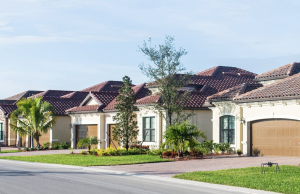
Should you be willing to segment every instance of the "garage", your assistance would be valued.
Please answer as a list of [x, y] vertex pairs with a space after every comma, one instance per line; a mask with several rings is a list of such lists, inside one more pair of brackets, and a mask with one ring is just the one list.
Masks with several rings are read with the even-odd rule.
[[[98, 137], [97, 129], [98, 129], [97, 125], [76, 125], [76, 146], [78, 142], [79, 141], [84, 138], [93, 136]], [[92, 148], [96, 147], [97, 149], [97, 146], [92, 146]]]
[[256, 121], [251, 124], [251, 148], [253, 156], [277, 156], [296, 157], [300, 157], [300, 121], [283, 119], [271, 119], [269, 120], [264, 120]]

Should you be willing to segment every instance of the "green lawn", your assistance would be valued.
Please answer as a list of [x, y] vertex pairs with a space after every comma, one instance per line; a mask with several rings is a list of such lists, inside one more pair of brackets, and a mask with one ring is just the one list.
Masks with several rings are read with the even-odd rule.
[[280, 166], [280, 173], [276, 174], [274, 166], [270, 168], [266, 167], [266, 174], [261, 174], [261, 167], [255, 167], [236, 169], [223, 170], [213, 171], [209, 171], [186, 173], [173, 176], [175, 178], [198, 181], [212, 183], [227, 185], [249, 188], [261, 190], [271, 191], [283, 193], [292, 194], [300, 193], [300, 167], [284, 165]]
[[102, 156], [102, 157], [91, 155], [81, 155], [61, 154], [57, 154], [53, 155], [48, 155], [26, 156], [16, 156], [0, 157], [0, 159], [4, 159], [24, 161], [35, 162], [48, 163], [63, 164], [67, 165], [86, 166], [102, 166], [121, 165], [134, 164], [143, 163], [164, 162], [171, 161], [169, 160], [163, 159], [158, 156], [142, 155], [138, 155], [116, 156]]
[[1, 150], [0, 154], [3, 153], [9, 153], [22, 152], [21, 150]]

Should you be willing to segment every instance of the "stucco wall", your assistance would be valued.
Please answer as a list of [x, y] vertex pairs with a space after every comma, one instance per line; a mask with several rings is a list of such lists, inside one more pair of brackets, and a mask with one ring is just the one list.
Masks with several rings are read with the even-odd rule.
[[0, 123], [3, 123], [3, 140], [0, 140], [0, 145], [4, 145], [7, 143], [5, 141], [7, 137], [6, 132], [6, 124], [4, 115], [2, 111], [0, 111]]
[[71, 131], [70, 127], [71, 121], [71, 117], [69, 116], [59, 116], [58, 115], [56, 124], [52, 129], [52, 142], [70, 142], [71, 136]]

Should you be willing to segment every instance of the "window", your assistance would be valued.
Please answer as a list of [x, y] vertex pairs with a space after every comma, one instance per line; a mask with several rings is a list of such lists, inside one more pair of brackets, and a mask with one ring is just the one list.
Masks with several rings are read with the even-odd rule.
[[4, 140], [3, 127], [3, 123], [0, 123], [0, 140]]
[[229, 115], [221, 117], [220, 118], [220, 142], [224, 143], [228, 143], [235, 144], [235, 117], [233, 116], [227, 116]]
[[144, 117], [143, 120], [143, 137], [145, 138], [145, 142], [155, 142], [155, 117]]

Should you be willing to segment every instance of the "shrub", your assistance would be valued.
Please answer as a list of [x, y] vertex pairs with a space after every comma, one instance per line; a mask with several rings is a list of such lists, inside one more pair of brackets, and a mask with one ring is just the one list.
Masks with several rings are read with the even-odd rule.
[[80, 153], [80, 154], [85, 155], [86, 155], [87, 152], [82, 150]]
[[50, 142], [47, 142], [43, 143], [44, 150], [45, 149], [49, 149], [50, 147]]
[[69, 143], [71, 142], [61, 142], [59, 145], [59, 149], [69, 149], [71, 144]]
[[162, 156], [163, 150], [164, 149], [152, 149], [145, 152], [149, 155], [156, 156]]
[[74, 154], [74, 150], [72, 149], [70, 152], [70, 154]]
[[226, 150], [228, 154], [230, 150], [230, 143], [220, 143], [219, 148], [220, 146], [220, 151], [221, 149], [222, 153], [225, 153]]
[[88, 151], [90, 151], [92, 145], [96, 145], [101, 141], [97, 139], [97, 137], [92, 136], [90, 137], [84, 138], [80, 140], [77, 144], [78, 147], [88, 147]]
[[131, 149], [135, 148], [139, 149], [142, 148], [142, 150], [147, 150], [145, 151], [149, 150], [149, 146], [143, 146], [141, 147], [140, 145], [134, 144], [136, 145], [131, 145], [130, 147]]
[[51, 149], [59, 149], [60, 145], [60, 143], [58, 142], [52, 142]]
[[29, 148], [28, 147], [24, 147], [24, 151], [29, 151]]

